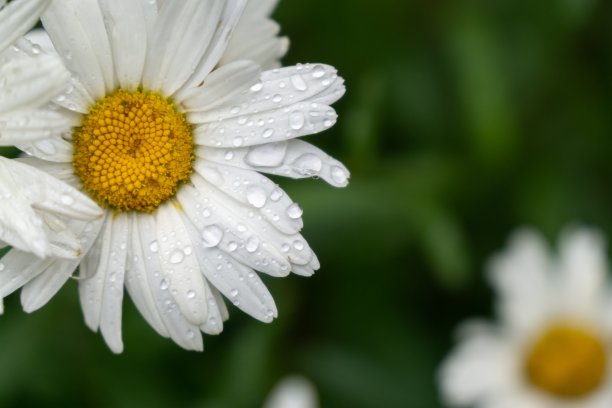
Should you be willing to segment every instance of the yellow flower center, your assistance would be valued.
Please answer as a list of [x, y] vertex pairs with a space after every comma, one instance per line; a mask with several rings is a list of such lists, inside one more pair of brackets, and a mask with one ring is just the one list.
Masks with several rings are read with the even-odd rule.
[[132, 210], [150, 212], [175, 195], [179, 184], [188, 180], [194, 159], [194, 146], [191, 128], [182, 113], [178, 112], [170, 100], [152, 92], [138, 90], [134, 92], [118, 90], [94, 103], [73, 136], [74, 150], [73, 162], [76, 174], [81, 180], [86, 191], [101, 205], [124, 211]]
[[559, 397], [572, 398], [582, 397], [597, 389], [604, 377], [607, 363], [606, 351], [602, 342], [596, 335], [587, 330], [573, 326], [558, 325], [551, 328], [538, 339], [529, 350], [526, 365], [526, 373], [531, 383], [539, 388]]

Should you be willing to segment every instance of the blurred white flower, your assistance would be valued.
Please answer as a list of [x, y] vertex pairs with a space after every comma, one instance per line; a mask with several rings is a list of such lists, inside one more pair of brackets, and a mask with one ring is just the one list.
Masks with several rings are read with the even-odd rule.
[[[255, 270], [280, 278], [292, 272], [309, 277], [319, 266], [317, 258], [301, 235], [302, 209], [262, 172], [295, 178], [318, 177], [337, 187], [346, 186], [350, 175], [343, 165], [317, 148], [296, 138], [329, 129], [336, 121], [336, 112], [329, 106], [343, 95], [345, 89], [333, 66], [308, 64], [262, 71], [259, 64], [276, 65], [287, 41], [276, 38], [277, 28], [268, 18], [275, 2], [252, 0], [237, 0], [167, 0], [163, 1], [111, 0], [54, 0], [41, 19], [51, 41], [38, 34], [43, 49], [55, 49], [72, 74], [70, 87], [55, 100], [59, 113], [71, 123], [62, 129], [64, 139], [45, 139], [46, 148], [31, 144], [20, 147], [34, 157], [27, 162], [85, 191], [107, 210], [103, 221], [73, 225], [83, 244], [82, 255], [77, 261], [42, 261], [34, 263], [12, 250], [4, 258], [5, 269], [0, 275], [0, 291], [4, 296], [23, 286], [21, 297], [25, 311], [37, 310], [54, 296], [78, 265], [83, 278], [78, 283], [86, 324], [93, 330], [99, 330], [114, 353], [122, 350], [121, 322], [124, 284], [142, 315], [161, 336], [169, 337], [186, 349], [203, 350], [202, 333], [218, 334], [228, 314], [222, 295], [246, 313], [266, 323], [278, 315], [274, 300]], [[232, 32], [241, 30], [243, 41], [256, 39], [261, 48], [250, 45], [246, 56], [237, 55], [243, 44], [238, 41], [227, 54]]]
[[[43, 0], [17, 0], [5, 5], [5, 1], [0, 1], [0, 88], [0, 146], [20, 146], [24, 143], [40, 144], [43, 149], [46, 145], [44, 139], [49, 137], [55, 129], [63, 129], [70, 124], [69, 119], [45, 106], [66, 87], [68, 73], [57, 56], [44, 55], [38, 47], [21, 38], [38, 20], [48, 3]], [[62, 257], [76, 257], [81, 248], [79, 242], [58, 217], [64, 216], [70, 218], [87, 220], [101, 215], [101, 211], [94, 202], [71, 187], [41, 171], [16, 161], [0, 157], [0, 246], [7, 244], [23, 251], [31, 252], [40, 257], [51, 255]], [[5, 266], [0, 263], [0, 271]]]
[[535, 232], [526, 230], [518, 232], [512, 239], [507, 251], [495, 257], [490, 266], [490, 277], [498, 296], [497, 308], [500, 323], [496, 325], [480, 322], [473, 322], [462, 327], [459, 345], [443, 364], [439, 373], [439, 380], [443, 396], [448, 405], [488, 408], [602, 408], [612, 406], [612, 377], [611, 373], [612, 317], [611, 299], [606, 278], [608, 270], [605, 239], [594, 230], [567, 230], [561, 237], [558, 257], [550, 254], [543, 239]]
[[313, 384], [304, 377], [295, 375], [283, 378], [273, 389], [263, 405], [263, 408], [318, 408], [319, 404], [316, 390]]

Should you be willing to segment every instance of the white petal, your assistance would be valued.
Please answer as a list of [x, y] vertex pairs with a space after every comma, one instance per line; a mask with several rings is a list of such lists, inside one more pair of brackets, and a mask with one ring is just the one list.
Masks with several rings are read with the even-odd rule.
[[52, 268], [56, 260], [50, 258], [40, 259], [36, 259], [33, 255], [16, 249], [12, 249], [1, 259], [0, 264], [3, 266], [0, 271], [0, 294], [4, 297], [10, 294], [37, 276], [48, 268]]
[[78, 265], [81, 260], [71, 260], [67, 261], [56, 261], [52, 268], [47, 269], [26, 284], [21, 291], [21, 303], [25, 312], [30, 313], [44, 306], [59, 290], [70, 277]]
[[0, 113], [3, 114], [24, 109], [34, 109], [43, 105], [65, 88], [69, 75], [57, 56], [40, 54], [36, 56], [21, 56], [13, 58], [0, 66], [0, 77], [2, 81], [0, 87]]
[[49, 161], [69, 163], [72, 161], [74, 152], [72, 143], [69, 142], [58, 137], [52, 137], [30, 142], [26, 141], [15, 143], [15, 146], [29, 155], [40, 159]]
[[214, 69], [222, 55], [231, 37], [233, 31], [245, 6], [246, 0], [227, 0], [224, 4], [225, 6], [221, 14], [220, 19], [216, 25], [212, 40], [210, 41], [205, 53], [200, 59], [199, 64], [192, 75], [174, 97], [178, 100], [182, 100], [182, 92], [198, 85], [205, 80], [209, 73]]
[[[281, 253], [280, 249], [268, 243], [265, 238], [260, 237], [259, 228], [266, 230], [272, 228], [263, 220], [254, 225], [251, 221], [253, 217], [248, 217], [248, 211], [237, 204], [227, 200], [218, 200], [214, 195], [202, 194], [194, 187], [187, 185], [178, 190], [177, 198], [183, 208], [187, 217], [202, 236], [204, 245], [216, 246], [240, 262], [253, 268], [274, 276], [286, 276], [290, 271], [290, 263]], [[205, 192], [207, 183], [203, 180], [199, 183]]]
[[559, 252], [560, 258], [561, 279], [560, 296], [566, 300], [574, 313], [583, 312], [587, 315], [593, 316], [597, 314], [600, 303], [604, 296], [606, 289], [605, 283], [608, 270], [606, 255], [606, 240], [598, 231], [583, 229], [573, 229], [565, 231], [561, 237]]
[[180, 309], [187, 320], [196, 325], [204, 324], [207, 319], [207, 295], [200, 270], [200, 266], [194, 254], [194, 244], [184, 224], [172, 203], [166, 203], [158, 208], [156, 212], [157, 238], [160, 247], [159, 254], [162, 275], [166, 282], [166, 289], [171, 293]]
[[167, 289], [160, 272], [161, 268], [159, 260], [159, 244], [157, 240], [157, 229], [154, 216], [140, 213], [136, 218], [138, 222], [138, 227], [133, 235], [133, 249], [140, 248], [141, 253], [134, 254], [144, 261], [151, 293], [155, 300], [156, 306], [171, 338], [184, 349], [201, 351], [203, 347], [202, 337], [198, 327], [188, 322], [177, 305], [173, 297]]
[[201, 86], [187, 89], [184, 93], [183, 99], [180, 101], [185, 108], [183, 111], [195, 110], [200, 111], [208, 110], [223, 104], [235, 98], [238, 94], [258, 81], [261, 72], [259, 66], [249, 61], [241, 60], [221, 67], [212, 72]]
[[101, 98], [108, 92], [114, 90], [114, 78], [112, 54], [101, 11], [97, 0], [54, 0], [42, 17], [43, 25], [49, 34], [58, 53], [63, 59], [69, 70], [76, 74], [93, 99]]
[[489, 266], [489, 278], [498, 293], [498, 308], [503, 320], [512, 327], [516, 333], [527, 333], [534, 329], [548, 313], [547, 309], [551, 307], [551, 296], [554, 296], [555, 289], [551, 277], [551, 261], [548, 249], [543, 238], [534, 231], [525, 229], [514, 232], [507, 250], [493, 257]]
[[[292, 234], [288, 235], [281, 232], [262, 216], [255, 216], [255, 212], [230, 197], [219, 193], [218, 189], [195, 173], [191, 179], [204, 201], [200, 208], [196, 207], [194, 214], [188, 214], [191, 219], [199, 218], [203, 219], [202, 225], [217, 225], [229, 230], [227, 240], [222, 241], [221, 249], [240, 260], [240, 261], [257, 269], [275, 276], [283, 276], [287, 274], [287, 263], [308, 266], [314, 258], [314, 254], [302, 236], [298, 234]], [[248, 240], [255, 235], [260, 240], [259, 255], [258, 250], [253, 254], [249, 253], [242, 256], [238, 250], [232, 251], [236, 243], [244, 243], [245, 249]], [[271, 195], [271, 199], [279, 200], [284, 193], [281, 189], [275, 189]], [[269, 265], [265, 265], [266, 261]]]
[[143, 77], [143, 84], [146, 88], [160, 91], [166, 95], [171, 95], [186, 82], [196, 69], [208, 47], [216, 29], [222, 12], [223, 2], [216, 0], [203, 2], [199, 0], [186, 0], [181, 2], [166, 2], [161, 8], [154, 26]]
[[277, 315], [277, 310], [273, 298], [257, 274], [250, 268], [236, 261], [217, 248], [209, 248], [197, 245], [194, 252], [198, 258], [204, 274], [209, 281], [213, 285], [237, 307], [253, 317], [263, 322], [271, 322]]
[[146, 56], [147, 44], [147, 27], [143, 7], [147, 7], [143, 3], [135, 1], [115, 0], [104, 0], [100, 2], [111, 46], [117, 79], [121, 87], [125, 89], [136, 89], [140, 84]]
[[[243, 116], [225, 119], [215, 114], [207, 119], [217, 118], [215, 122], [198, 125], [194, 130], [194, 137], [197, 144], [213, 147], [235, 147], [259, 145], [292, 139], [297, 137], [319, 133], [331, 127], [336, 123], [337, 115], [333, 108], [327, 105], [311, 102], [302, 102], [280, 109], [265, 111]], [[193, 123], [197, 123], [199, 119], [194, 116], [200, 114], [193, 112], [187, 115]]]
[[207, 322], [200, 326], [200, 330], [207, 334], [216, 335], [222, 332], [223, 328], [223, 321], [227, 319], [227, 309], [220, 293], [214, 287], [210, 287], [207, 281], [205, 279], [205, 284], [207, 287], [207, 293], [209, 294], [208, 303], [208, 317]]
[[128, 214], [131, 218], [131, 227], [132, 233], [129, 252], [131, 256], [128, 259], [128, 267], [126, 273], [125, 285], [134, 303], [147, 322], [163, 337], [169, 337], [169, 334], [163, 322], [161, 315], [158, 310], [152, 293], [150, 288], [149, 277], [153, 272], [146, 269], [146, 265], [143, 256], [143, 250], [139, 235], [137, 232], [139, 214]]
[[439, 381], [447, 403], [453, 406], [478, 406], [489, 398], [511, 386], [517, 381], [515, 377], [516, 367], [520, 365], [519, 350], [515, 350], [507, 344], [499, 336], [482, 334], [468, 339], [462, 343], [443, 364], [439, 374]]
[[[95, 331], [99, 328], [106, 342], [113, 352], [120, 353], [123, 348], [121, 336], [121, 322], [124, 276], [127, 252], [127, 241], [129, 234], [129, 228], [125, 214], [115, 216], [109, 213], [102, 231], [93, 249], [95, 251], [100, 250], [97, 268], [94, 276], [81, 280], [79, 287], [82, 308], [84, 312], [86, 322], [91, 329]], [[91, 260], [95, 261], [98, 257], [98, 253], [91, 253]], [[90, 264], [87, 268], [94, 266]]]
[[85, 220], [90, 220], [102, 216], [102, 210], [88, 197], [50, 175], [44, 172], [20, 162], [16, 161], [11, 161], [12, 172], [22, 181], [27, 180], [27, 184], [24, 184], [23, 193], [36, 209], [48, 211], [58, 215], [63, 215], [74, 219]]
[[272, 143], [244, 148], [229, 148], [221, 149], [201, 146], [197, 148], [197, 155], [205, 160], [260, 172], [294, 178], [319, 177], [336, 187], [343, 187], [347, 185], [350, 174], [344, 165], [313, 145], [301, 140], [291, 140], [283, 142]]
[[69, 129], [72, 121], [70, 117], [59, 112], [48, 110], [26, 110], [0, 115], [0, 145], [23, 145], [24, 142], [29, 142], [34, 144], [42, 139], [53, 138], [58, 138], [61, 134]]
[[14, 1], [5, 6], [0, 12], [0, 51], [5, 49], [32, 27], [38, 20], [48, 3], [46, 0], [22, 0], [18, 1]]
[[199, 159], [194, 166], [197, 173], [224, 193], [271, 221], [274, 226], [286, 234], [293, 234], [299, 232], [303, 226], [302, 211], [286, 194], [277, 191], [276, 185], [266, 177], [254, 171], [241, 169], [234, 167], [211, 163]]

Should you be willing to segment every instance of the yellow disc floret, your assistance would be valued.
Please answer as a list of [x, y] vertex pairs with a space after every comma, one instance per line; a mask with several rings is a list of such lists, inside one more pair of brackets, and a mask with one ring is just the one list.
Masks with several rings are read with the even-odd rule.
[[598, 336], [582, 328], [571, 326], [559, 325], [551, 328], [540, 337], [533, 345], [527, 356], [526, 367], [526, 373], [531, 383], [541, 389], [558, 397], [573, 398], [585, 396], [597, 389], [605, 376], [607, 361], [606, 351], [602, 342]]
[[99, 204], [123, 211], [133, 210], [145, 212], [151, 212], [164, 202], [175, 195], [179, 185], [189, 179], [194, 158], [194, 147], [191, 128], [182, 113], [178, 112], [170, 100], [152, 92], [138, 90], [133, 92], [118, 90], [95, 103], [73, 134], [75, 173], [81, 180], [85, 189]]

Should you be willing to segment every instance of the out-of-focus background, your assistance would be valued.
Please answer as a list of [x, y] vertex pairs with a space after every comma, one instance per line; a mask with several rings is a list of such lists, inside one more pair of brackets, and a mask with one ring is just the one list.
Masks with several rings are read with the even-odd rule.
[[336, 106], [340, 120], [332, 130], [307, 138], [341, 160], [353, 171], [349, 188], [337, 190], [318, 180], [277, 180], [304, 209], [304, 234], [319, 256], [322, 268], [313, 278], [265, 279], [278, 304], [279, 318], [267, 326], [247, 317], [230, 305], [231, 316], [222, 335], [206, 337], [204, 353], [187, 352], [150, 330], [128, 299], [124, 308], [124, 354], [112, 355], [99, 336], [85, 328], [77, 298], [76, 282], [71, 282], [44, 309], [27, 316], [20, 309], [18, 295], [9, 296], [0, 324], [0, 407], [60, 406], [125, 407], [259, 407], [274, 384], [286, 375], [298, 373], [310, 379], [317, 388], [322, 407], [396, 407], [427, 408], [440, 406], [435, 380], [437, 367], [452, 345], [454, 326], [469, 316], [491, 316], [492, 294], [483, 276], [488, 257], [503, 247], [508, 236], [517, 226], [534, 225], [553, 238], [567, 222], [582, 222], [612, 232], [612, 3], [601, 0], [413, 0], [282, 0], [275, 15], [292, 44], [284, 63], [324, 62], [335, 66], [346, 80], [348, 92]]

